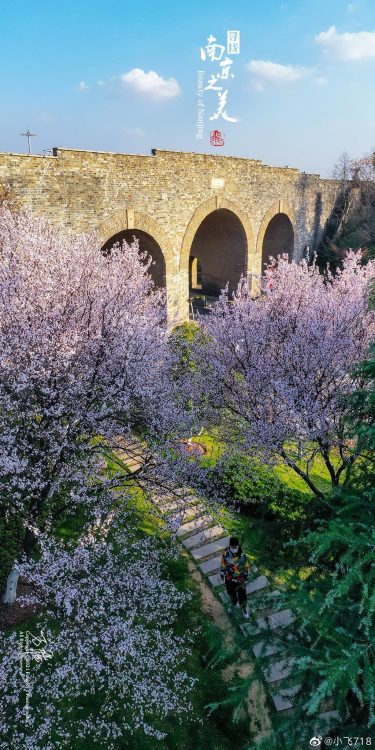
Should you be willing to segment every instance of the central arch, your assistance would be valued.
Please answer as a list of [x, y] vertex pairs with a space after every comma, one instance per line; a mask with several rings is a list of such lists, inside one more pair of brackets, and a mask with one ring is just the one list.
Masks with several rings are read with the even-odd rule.
[[247, 276], [247, 244], [245, 231], [238, 217], [231, 210], [220, 208], [212, 212], [202, 221], [195, 234], [191, 247], [190, 258], [196, 260], [201, 270], [201, 289], [204, 294], [215, 296], [229, 283], [229, 293], [235, 292], [241, 276]]
[[229, 283], [229, 293], [235, 290], [242, 275], [246, 277], [253, 271], [251, 263], [254, 253], [254, 245], [252, 229], [248, 217], [240, 208], [222, 196], [214, 196], [196, 209], [189, 223], [185, 233], [181, 249], [180, 268], [189, 278], [189, 284], [190, 290], [199, 289], [204, 293], [215, 296]]

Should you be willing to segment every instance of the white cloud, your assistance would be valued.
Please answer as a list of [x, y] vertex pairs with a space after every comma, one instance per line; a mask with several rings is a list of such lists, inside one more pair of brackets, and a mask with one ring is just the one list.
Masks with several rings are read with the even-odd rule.
[[146, 73], [142, 68], [134, 68], [128, 72], [121, 75], [121, 81], [124, 86], [128, 86], [141, 93], [153, 99], [160, 100], [171, 98], [177, 96], [180, 92], [180, 88], [175, 78], [165, 79], [154, 71], [152, 70]]
[[263, 83], [269, 82], [285, 84], [293, 82], [305, 77], [310, 74], [310, 70], [302, 67], [290, 65], [283, 65], [269, 61], [259, 60], [253, 60], [246, 66], [252, 76], [253, 83], [255, 90], [263, 90]]
[[84, 81], [80, 81], [77, 90], [80, 92], [84, 92], [88, 90], [90, 88], [88, 84]]
[[315, 41], [323, 47], [324, 51], [339, 59], [346, 60], [356, 60], [368, 58], [375, 58], [375, 32], [338, 33], [335, 25], [331, 26], [328, 30], [315, 36]]
[[97, 82], [97, 86], [100, 88], [104, 87], [105, 86], [105, 82], [102, 80], [98, 80]]
[[359, 3], [355, 2], [356, 3], [350, 3], [348, 4], [346, 9], [348, 13], [352, 13], [357, 11], [359, 7]]
[[326, 85], [327, 85], [328, 81], [327, 80], [324, 76], [317, 76], [314, 80], [317, 85], [322, 87]]

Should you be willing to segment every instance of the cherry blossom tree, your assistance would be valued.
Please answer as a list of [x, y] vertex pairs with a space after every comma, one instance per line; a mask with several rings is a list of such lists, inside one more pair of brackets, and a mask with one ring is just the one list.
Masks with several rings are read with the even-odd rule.
[[109, 516], [104, 523], [96, 524], [83, 533], [77, 543], [65, 544], [35, 529], [41, 552], [40, 559], [20, 562], [19, 571], [33, 588], [30, 595], [21, 597], [22, 601], [39, 605], [42, 609], [30, 627], [29, 645], [34, 653], [31, 657], [28, 677], [29, 707], [25, 709], [25, 661], [20, 670], [20, 654], [26, 653], [18, 632], [5, 636], [1, 646], [0, 687], [2, 698], [0, 714], [0, 749], [63, 750], [77, 742], [82, 746], [114, 748], [126, 747], [126, 737], [144, 733], [159, 740], [164, 737], [163, 720], [171, 716], [183, 718], [192, 709], [190, 698], [196, 679], [189, 676], [185, 666], [190, 656], [191, 636], [176, 635], [174, 625], [179, 612], [189, 599], [189, 594], [179, 592], [168, 579], [164, 563], [170, 552], [158, 549], [152, 537], [141, 539], [125, 529], [132, 524], [124, 511]]
[[374, 335], [374, 312], [367, 309], [368, 282], [375, 276], [375, 262], [362, 265], [360, 253], [350, 252], [335, 277], [328, 270], [323, 276], [314, 264], [289, 262], [284, 255], [265, 272], [262, 294], [256, 299], [251, 298], [245, 284], [241, 283], [233, 300], [223, 293], [211, 316], [202, 319], [201, 326], [206, 335], [196, 337], [195, 357], [196, 366], [190, 369], [191, 404], [195, 404], [196, 420], [219, 424], [228, 443], [233, 440], [236, 450], [247, 450], [270, 462], [283, 462], [301, 476], [317, 497], [324, 499], [324, 493], [315, 483], [313, 465], [319, 456], [327, 468], [333, 489], [347, 479], [358, 454], [354, 442], [350, 439], [346, 420], [347, 398], [360, 384], [360, 375], [353, 375], [353, 367], [363, 358], [369, 342]]
[[[30, 214], [13, 214], [5, 204], [0, 210], [0, 486], [1, 490], [0, 517], [18, 516], [26, 526], [24, 548], [29, 554], [35, 541], [30, 525], [42, 528], [82, 502], [98, 514], [102, 497], [106, 513], [102, 454], [125, 444], [127, 458], [134, 451], [138, 461], [139, 443], [134, 443], [134, 433], [149, 440], [135, 473], [140, 479], [156, 472], [152, 446], [164, 435], [176, 434], [183, 411], [174, 400], [173, 385], [169, 376], [171, 355], [168, 349], [164, 293], [155, 289], [148, 271], [152, 259], [140, 251], [137, 242], [114, 247], [108, 255], [101, 252], [100, 238], [94, 234], [75, 237]], [[111, 481], [118, 484], [121, 472], [118, 466]]]

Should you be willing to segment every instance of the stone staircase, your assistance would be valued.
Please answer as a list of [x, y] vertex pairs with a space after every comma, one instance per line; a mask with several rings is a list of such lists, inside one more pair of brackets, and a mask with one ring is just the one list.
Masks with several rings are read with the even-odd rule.
[[[229, 598], [222, 583], [219, 571], [222, 552], [229, 543], [229, 537], [223, 527], [216, 524], [211, 516], [211, 526], [197, 534], [191, 533], [191, 524], [182, 524], [177, 531], [184, 546], [198, 562], [199, 566], [223, 604], [229, 604]], [[251, 638], [266, 629], [286, 626], [293, 623], [295, 617], [289, 609], [279, 612], [273, 612], [254, 619], [254, 622], [245, 622], [240, 625], [243, 634]], [[270, 583], [266, 575], [258, 575], [256, 567], [252, 565], [251, 578], [245, 588], [249, 597], [249, 607], [252, 618], [257, 611], [257, 599], [254, 595], [258, 592], [266, 591], [277, 597], [278, 590], [270, 591]], [[285, 668], [280, 661], [270, 662], [269, 667], [263, 670], [266, 680], [270, 686], [274, 682], [279, 682], [285, 674]], [[271, 695], [276, 711], [293, 706], [290, 701], [282, 703], [278, 693], [271, 690]], [[255, 642], [252, 648], [254, 655], [258, 658], [260, 654], [259, 645]], [[184, 535], [182, 530], [189, 526]], [[261, 602], [264, 606], [264, 597]], [[269, 652], [268, 646], [268, 655], [273, 656]]]
[[[240, 628], [244, 636], [248, 638], [250, 647], [263, 672], [275, 710], [279, 714], [283, 712], [291, 713], [293, 709], [293, 700], [302, 687], [299, 683], [283, 685], [290, 675], [295, 661], [292, 656], [288, 658], [280, 658], [281, 649], [288, 640], [293, 641], [293, 627], [296, 617], [291, 609], [279, 609], [276, 604], [281, 591], [272, 588], [269, 579], [264, 575], [260, 574], [255, 565], [251, 565], [250, 579], [246, 587], [249, 598], [250, 622], [241, 622]], [[229, 543], [229, 537], [226, 530], [216, 520], [204, 503], [192, 493], [179, 495], [178, 491], [171, 494], [170, 498], [154, 496], [152, 501], [180, 542], [192, 557], [224, 606], [230, 602], [219, 573], [222, 552]], [[324, 735], [332, 724], [340, 720], [336, 710], [327, 710], [311, 721], [311, 736]], [[137, 454], [127, 461], [130, 471], [135, 471], [140, 465]], [[264, 634], [274, 630], [275, 636], [282, 634], [282, 640], [276, 636], [274, 641], [264, 640]], [[306, 737], [300, 747], [306, 749]]]
[[[283, 643], [293, 640], [293, 627], [296, 617], [291, 609], [278, 609], [276, 605], [281, 592], [277, 589], [273, 589], [268, 578], [257, 570], [256, 566], [251, 565], [250, 579], [246, 587], [249, 598], [250, 621], [241, 621], [240, 628], [244, 636], [249, 638], [249, 643], [254, 655], [261, 667], [276, 712], [291, 712], [293, 708], [293, 700], [300, 690], [300, 684], [288, 685], [283, 686], [283, 682], [290, 676], [295, 661], [292, 656], [288, 658], [280, 658], [281, 640], [276, 637], [274, 643], [264, 639], [264, 634], [273, 631], [279, 636], [282, 631]], [[192, 494], [188, 501], [182, 499], [170, 503], [160, 502], [160, 509], [171, 528], [175, 522], [174, 532], [181, 543], [192, 557], [223, 604], [230, 603], [219, 573], [222, 552], [229, 543], [229, 537], [225, 528], [218, 523], [202, 501]], [[312, 734], [323, 736], [329, 726], [329, 722], [336, 722], [339, 718], [337, 711], [324, 711], [314, 720]]]

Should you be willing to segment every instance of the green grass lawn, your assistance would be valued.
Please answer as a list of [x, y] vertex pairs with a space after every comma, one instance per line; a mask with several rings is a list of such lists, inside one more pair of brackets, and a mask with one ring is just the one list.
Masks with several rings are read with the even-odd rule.
[[[200, 435], [192, 438], [193, 442], [198, 442], [205, 446], [207, 451], [206, 458], [214, 463], [222, 456], [225, 450], [225, 444], [216, 429], [211, 432], [204, 432]], [[291, 468], [285, 465], [280, 458], [279, 463], [275, 466], [274, 470], [278, 477], [284, 482], [287, 487], [312, 495], [312, 492], [304, 480]], [[329, 492], [331, 485], [330, 475], [322, 457], [318, 455], [315, 459], [311, 472], [311, 478], [317, 487], [324, 492]]]
[[[292, 552], [291, 548], [285, 548], [283, 544], [293, 537], [292, 525], [289, 533], [287, 520], [283, 525], [283, 532], [280, 536], [280, 520], [269, 520], [243, 513], [237, 513], [223, 507], [214, 517], [232, 534], [238, 535], [250, 561], [271, 579], [272, 584], [279, 587], [288, 582], [291, 574], [298, 572], [299, 577], [303, 578], [309, 568], [298, 560], [298, 553]], [[314, 499], [313, 493], [301, 477], [291, 468], [280, 461], [274, 468], [270, 468], [284, 484], [286, 488], [298, 491], [306, 496], [306, 503]], [[210, 433], [206, 432], [192, 439], [203, 444], [207, 450], [205, 461], [213, 466], [224, 453], [225, 446], [218, 433], [214, 431]], [[316, 457], [311, 473], [311, 478], [319, 489], [328, 494], [331, 488], [330, 476], [327, 468], [321, 456]]]
[[[291, 468], [280, 462], [274, 469], [277, 475], [290, 489], [294, 489], [307, 494], [312, 495], [312, 492], [303, 479]], [[327, 468], [322, 458], [319, 455], [315, 460], [312, 471], [310, 473], [311, 478], [315, 486], [320, 490], [329, 493], [331, 486], [331, 479]]]

